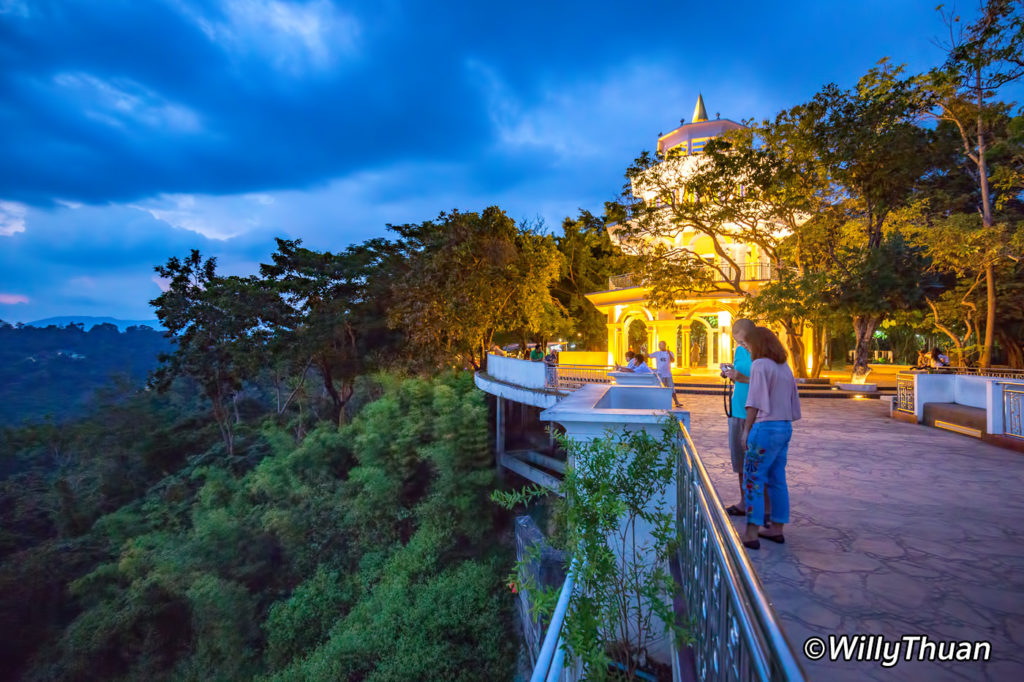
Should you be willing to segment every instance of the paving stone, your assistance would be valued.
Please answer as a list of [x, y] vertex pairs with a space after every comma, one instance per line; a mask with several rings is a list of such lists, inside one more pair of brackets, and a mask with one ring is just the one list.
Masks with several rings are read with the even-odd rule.
[[[1024, 530], [1019, 521], [1024, 515], [1024, 456], [964, 436], [889, 419], [887, 407], [875, 401], [804, 401], [803, 419], [795, 424], [787, 462], [787, 478], [791, 494], [791, 523], [785, 526], [786, 544], [750, 552], [750, 557], [810, 680], [1024, 680]], [[882, 634], [893, 640], [905, 634], [924, 634], [933, 639], [990, 639], [994, 647], [991, 662], [903, 662], [888, 670], [875, 663], [811, 662], [801, 654], [802, 643], [810, 633], [825, 637], [833, 633]], [[735, 501], [737, 481], [730, 464], [720, 397], [688, 395], [694, 441], [720, 496], [728, 502]], [[740, 531], [744, 519], [734, 519]]]

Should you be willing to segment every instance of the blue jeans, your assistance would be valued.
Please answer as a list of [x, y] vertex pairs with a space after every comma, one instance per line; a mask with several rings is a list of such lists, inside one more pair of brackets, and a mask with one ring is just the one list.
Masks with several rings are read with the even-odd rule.
[[772, 505], [771, 521], [778, 523], [789, 523], [789, 500], [785, 474], [788, 446], [792, 433], [792, 424], [788, 421], [767, 421], [754, 423], [748, 437], [744, 465], [744, 484], [748, 524], [764, 525], [764, 493], [769, 494]]

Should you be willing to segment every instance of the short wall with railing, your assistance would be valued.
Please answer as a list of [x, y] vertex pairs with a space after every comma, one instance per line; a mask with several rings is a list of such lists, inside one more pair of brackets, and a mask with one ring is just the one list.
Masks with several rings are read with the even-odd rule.
[[985, 375], [978, 372], [1021, 372], [1014, 370], [998, 370], [975, 370], [970, 373], [962, 371], [938, 372], [904, 372], [897, 375], [897, 393], [894, 411], [912, 417], [919, 422], [924, 421], [924, 406], [928, 403], [953, 403], [985, 410], [985, 434], [990, 435], [1024, 439], [1024, 377], [1004, 379], [997, 375]]
[[552, 367], [548, 374], [549, 385], [553, 388], [564, 391], [572, 391], [588, 384], [613, 384], [613, 379], [609, 376], [609, 372], [614, 371], [614, 367], [607, 365], [584, 365], [564, 364], [560, 363], [556, 366]]
[[[677, 463], [677, 525], [680, 541], [676, 558], [687, 615], [692, 624], [694, 672], [699, 680], [759, 681], [776, 680], [803, 681], [805, 676], [792, 647], [784, 634], [780, 622], [728, 516], [683, 421], [680, 420], [676, 451]], [[532, 680], [578, 680], [578, 671], [563, 670], [564, 643], [559, 640], [573, 585], [574, 572], [570, 569], [536, 663]], [[689, 679], [693, 676], [674, 669], [674, 679]]]
[[[717, 283], [733, 282], [737, 280], [741, 282], [757, 282], [768, 281], [777, 277], [777, 268], [770, 263], [753, 262], [741, 264], [737, 268], [727, 264], [717, 266], [709, 264], [703, 266], [708, 272], [712, 280]], [[643, 285], [640, 277], [633, 272], [609, 277], [609, 290], [639, 287]]]
[[549, 382], [545, 363], [493, 355], [488, 355], [486, 373], [497, 380], [529, 389], [543, 389], [548, 387]]

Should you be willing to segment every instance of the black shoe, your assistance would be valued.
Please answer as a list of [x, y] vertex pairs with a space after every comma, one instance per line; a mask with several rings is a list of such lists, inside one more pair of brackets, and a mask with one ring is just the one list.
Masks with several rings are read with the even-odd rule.
[[771, 541], [779, 544], [783, 544], [786, 540], [782, 534], [775, 535], [771, 535], [760, 532], [758, 534], [760, 538], [764, 538]]
[[746, 516], [746, 511], [735, 504], [725, 508], [726, 512], [731, 516]]
[[744, 546], [750, 549], [759, 550], [760, 548], [760, 544], [759, 540], [754, 540], [748, 541], [744, 540], [743, 543]]

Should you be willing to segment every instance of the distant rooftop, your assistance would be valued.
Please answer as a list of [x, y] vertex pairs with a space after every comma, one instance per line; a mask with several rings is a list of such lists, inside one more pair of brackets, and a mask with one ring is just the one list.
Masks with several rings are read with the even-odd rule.
[[743, 125], [729, 119], [717, 118], [709, 121], [704, 101], [700, 93], [694, 109], [692, 122], [685, 124], [685, 119], [680, 121], [680, 126], [666, 134], [659, 137], [657, 149], [658, 153], [664, 154], [672, 149], [685, 145], [686, 154], [696, 154], [700, 152], [707, 141], [729, 130], [742, 128]]

